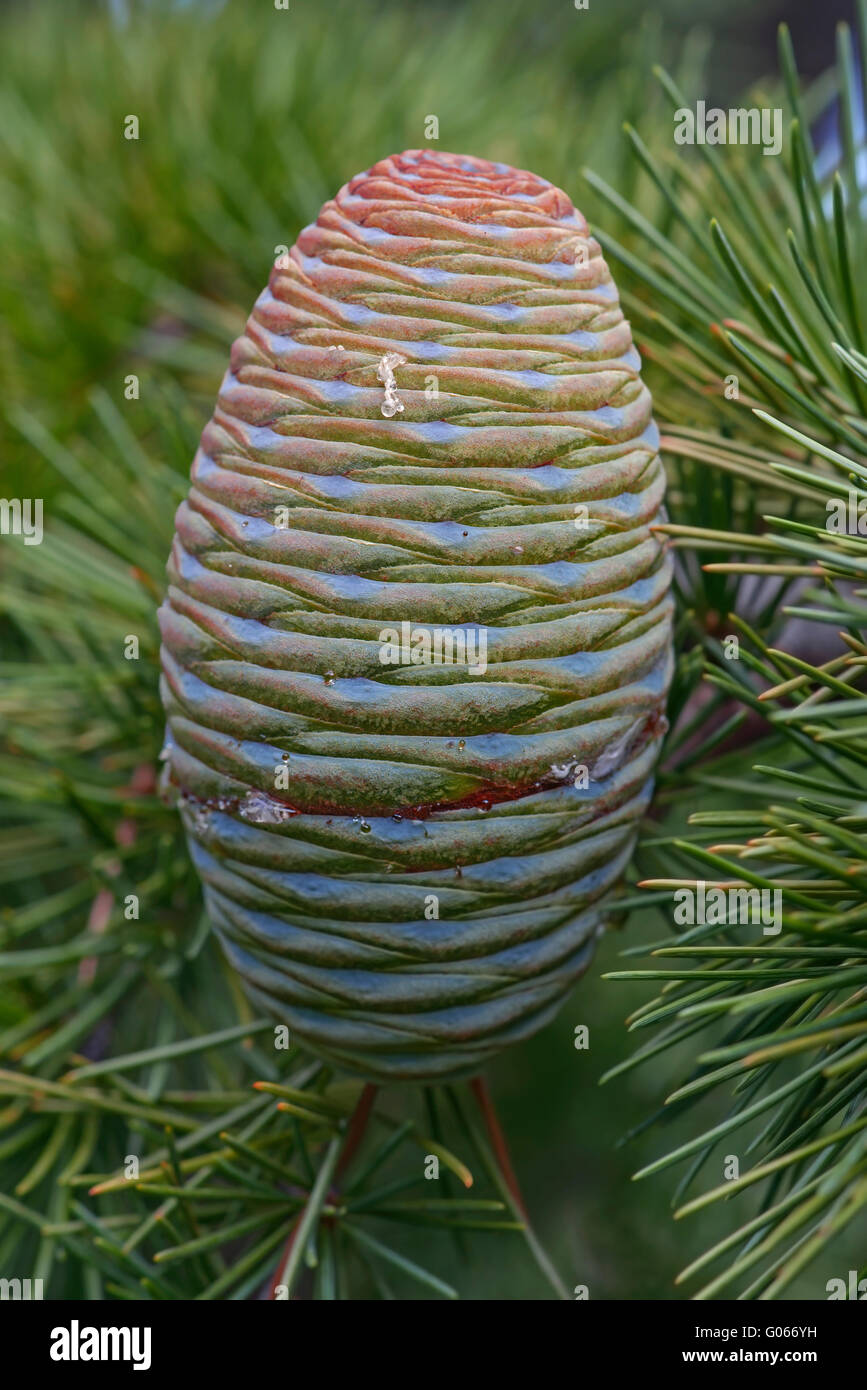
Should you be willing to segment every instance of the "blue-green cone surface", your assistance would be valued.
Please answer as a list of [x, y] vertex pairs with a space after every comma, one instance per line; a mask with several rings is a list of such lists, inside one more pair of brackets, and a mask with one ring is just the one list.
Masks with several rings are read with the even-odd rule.
[[215, 929], [252, 1002], [318, 1055], [373, 1080], [433, 1079], [475, 1072], [498, 1050], [539, 1030], [587, 966], [649, 799], [671, 667], [670, 563], [654, 532], [665, 488], [650, 400], [612, 279], [586, 224], [564, 193], [541, 178], [500, 164], [423, 149], [384, 160], [348, 183], [276, 265], [239, 341], [194, 462], [189, 496], [179, 509], [162, 620], [168, 767]]

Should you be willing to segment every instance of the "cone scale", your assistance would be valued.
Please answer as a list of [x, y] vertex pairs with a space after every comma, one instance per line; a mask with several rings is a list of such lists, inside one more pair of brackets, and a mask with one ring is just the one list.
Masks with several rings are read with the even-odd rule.
[[191, 491], [178, 512], [162, 621], [167, 780], [175, 790], [213, 925], [254, 1006], [288, 1024], [292, 1037], [332, 1063], [376, 1081], [436, 1079], [474, 1073], [496, 1052], [543, 1027], [588, 964], [650, 797], [671, 668], [670, 564], [653, 531], [665, 489], [649, 393], [601, 250], [565, 193], [535, 175], [478, 159], [422, 150], [387, 158], [346, 184], [277, 264], [239, 340], [193, 465]]

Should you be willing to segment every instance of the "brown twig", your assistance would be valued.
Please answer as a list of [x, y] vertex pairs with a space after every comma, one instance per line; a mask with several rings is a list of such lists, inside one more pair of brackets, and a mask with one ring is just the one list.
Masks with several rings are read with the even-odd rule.
[[379, 1088], [374, 1083], [366, 1083], [349, 1123], [344, 1144], [335, 1173], [335, 1188], [352, 1161], [363, 1139]]
[[527, 1210], [513, 1166], [505, 1136], [499, 1122], [487, 1084], [484, 1078], [480, 1076], [470, 1080], [470, 1089], [480, 1111], [496, 1160], [506, 1184], [520, 1212], [525, 1219], [529, 1220]]

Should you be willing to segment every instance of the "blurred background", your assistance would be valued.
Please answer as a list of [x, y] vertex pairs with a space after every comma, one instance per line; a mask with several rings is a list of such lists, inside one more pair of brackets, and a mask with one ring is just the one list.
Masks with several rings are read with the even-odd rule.
[[[531, 169], [564, 187], [587, 216], [630, 239], [580, 175], [587, 164], [631, 200], [651, 197], [621, 134], [624, 119], [670, 140], [670, 118], [650, 67], [662, 60], [692, 97], [723, 105], [752, 87], [773, 94], [776, 84], [775, 25], [788, 21], [803, 74], [818, 81], [833, 55], [835, 18], [852, 16], [843, 0], [728, 0], [593, 1], [582, 11], [569, 0], [423, 0], [291, 0], [284, 11], [267, 0], [190, 1], [182, 4], [56, 0], [35, 5], [6, 2], [0, 8], [0, 47], [7, 58], [0, 102], [0, 355], [3, 494], [38, 496], [64, 514], [64, 471], [105, 446], [105, 399], [123, 406], [125, 377], [140, 377], [140, 399], [122, 414], [137, 448], [184, 473], [212, 405], [231, 343], [268, 276], [274, 255], [350, 176], [393, 151], [425, 144], [425, 118], [438, 117], [440, 149], [485, 156]], [[490, 1079], [538, 1230], [571, 1283], [589, 1283], [593, 1298], [678, 1297], [673, 1275], [726, 1228], [726, 1210], [676, 1225], [670, 1218], [671, 1173], [634, 1185], [630, 1175], [671, 1141], [655, 1130], [624, 1146], [618, 1142], [661, 1103], [676, 1058], [598, 1086], [599, 1078], [631, 1049], [623, 1020], [647, 992], [600, 978], [621, 964], [622, 934], [613, 931], [556, 1025], [498, 1062]], [[517, 1243], [505, 1238], [475, 1251], [470, 1275], [457, 1280], [471, 1298], [542, 1298], [549, 1294]], [[661, 923], [632, 914], [628, 944], [662, 935]], [[444, 1238], [427, 1256], [431, 1266], [451, 1278], [452, 1250]], [[823, 1298], [824, 1271], [816, 1267], [791, 1294]], [[590, 1051], [575, 1051], [572, 1034], [579, 1023], [590, 1026]], [[169, 548], [173, 508], [167, 505], [164, 535], [148, 537], [149, 546]], [[123, 136], [130, 115], [138, 119], [138, 139]]]

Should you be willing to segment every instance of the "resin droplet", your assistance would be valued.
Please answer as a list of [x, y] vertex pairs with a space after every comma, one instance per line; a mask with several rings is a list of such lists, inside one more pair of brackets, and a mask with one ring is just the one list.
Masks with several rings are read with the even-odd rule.
[[594, 779], [599, 779], [609, 775], [618, 769], [625, 760], [630, 745], [641, 729], [643, 720], [636, 720], [626, 730], [605, 749], [590, 769], [589, 776]]
[[394, 368], [406, 362], [406, 358], [399, 353], [389, 352], [382, 357], [377, 368], [377, 377], [383, 383], [385, 390], [385, 398], [381, 406], [381, 412], [384, 417], [389, 418], [400, 412], [404, 412], [404, 406], [397, 395], [394, 374]]
[[295, 809], [277, 801], [261, 791], [256, 790], [248, 792], [239, 806], [239, 813], [243, 819], [255, 824], [281, 824], [299, 813]]
[[181, 796], [182, 804], [190, 817], [194, 832], [199, 838], [205, 838], [210, 829], [211, 809], [206, 805], [191, 798]]

